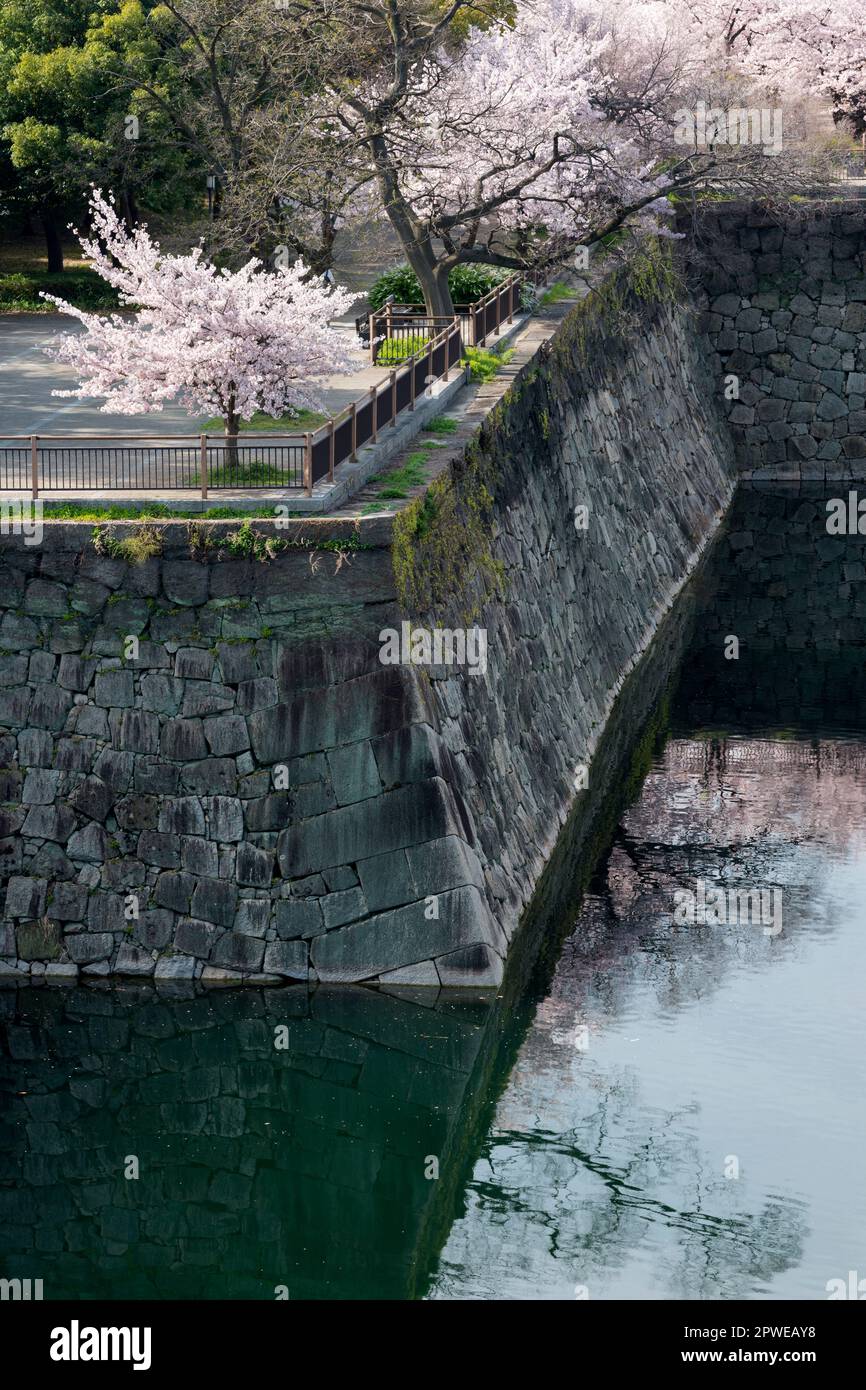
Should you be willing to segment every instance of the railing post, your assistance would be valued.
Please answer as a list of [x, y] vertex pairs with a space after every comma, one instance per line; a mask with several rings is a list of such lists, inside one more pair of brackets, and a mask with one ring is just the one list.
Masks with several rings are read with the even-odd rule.
[[372, 311], [369, 316], [369, 343], [370, 359], [371, 365], [375, 365], [375, 349], [374, 338], [375, 320], [376, 316]]
[[200, 436], [200, 476], [201, 498], [206, 501], [208, 494], [207, 448], [207, 435], [203, 432]]
[[335, 422], [332, 416], [330, 422], [329, 449], [329, 472], [328, 474], [329, 482], [333, 483], [334, 479], [335, 459]]
[[416, 354], [413, 353], [409, 360], [410, 374], [410, 398], [409, 411], [415, 411], [416, 389]]
[[371, 442], [375, 443], [377, 439], [377, 385], [370, 386], [371, 402]]
[[496, 313], [496, 318], [495, 335], [499, 337], [501, 324], [501, 288], [497, 287], [495, 291]]
[[350, 406], [351, 416], [351, 457], [354, 462], [357, 457], [357, 402], [353, 401]]
[[312, 433], [305, 431], [304, 438], [305, 442], [304, 447], [304, 463], [303, 467], [304, 485], [307, 497], [312, 496], [313, 485], [312, 474]]
[[32, 434], [31, 439], [31, 481], [32, 499], [37, 500], [39, 491], [38, 466], [38, 436]]
[[429, 343], [428, 354], [428, 370], [427, 374], [428, 390], [432, 391], [433, 371], [433, 355], [434, 351], [433, 344], [433, 339], [431, 338]]
[[397, 373], [396, 369], [392, 369], [390, 373], [391, 391], [391, 423], [392, 427], [396, 427], [397, 415]]
[[509, 307], [508, 322], [510, 326], [513, 321], [514, 302], [516, 281], [515, 277], [512, 277], [509, 289]]

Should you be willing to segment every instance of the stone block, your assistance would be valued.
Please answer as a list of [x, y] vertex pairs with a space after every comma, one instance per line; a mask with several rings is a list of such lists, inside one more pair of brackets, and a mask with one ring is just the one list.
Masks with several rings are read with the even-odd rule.
[[276, 906], [275, 924], [278, 937], [283, 940], [315, 936], [325, 931], [319, 898], [312, 897], [299, 899], [290, 898], [279, 901]]
[[190, 910], [192, 917], [226, 928], [231, 928], [234, 921], [237, 899], [237, 889], [235, 884], [222, 879], [202, 879], [197, 880], [194, 890]]
[[85, 965], [109, 959], [114, 947], [114, 936], [109, 933], [98, 933], [84, 932], [66, 936], [65, 942], [66, 949], [72, 961], [79, 965]]
[[300, 941], [279, 941], [268, 944], [264, 956], [264, 969], [266, 973], [271, 973], [298, 980], [306, 980], [309, 974], [308, 959], [308, 950], [306, 944]]
[[315, 938], [311, 950], [312, 964], [322, 982], [350, 982], [373, 978], [382, 973], [448, 954], [464, 947], [490, 944], [497, 933], [482, 895], [475, 888], [464, 887], [438, 895], [439, 918], [427, 919], [423, 901], [392, 910]]
[[4, 914], [7, 919], [28, 919], [41, 917], [45, 907], [46, 887], [45, 882], [24, 876], [14, 876], [9, 879], [6, 891], [5, 908]]
[[234, 932], [226, 932], [215, 945], [211, 955], [211, 964], [244, 971], [258, 971], [261, 967], [265, 949], [265, 942], [259, 938]]
[[17, 929], [17, 954], [19, 959], [25, 961], [44, 961], [55, 960], [60, 956], [62, 943], [61, 938], [61, 929], [55, 921], [39, 920], [20, 924]]
[[274, 856], [273, 852], [259, 849], [248, 843], [241, 843], [238, 848], [236, 864], [236, 877], [239, 884], [247, 886], [269, 888], [273, 878]]
[[203, 725], [204, 733], [211, 752], [216, 757], [241, 753], [249, 748], [249, 738], [245, 719], [240, 716], [225, 715], [220, 717], [206, 719]]
[[187, 872], [167, 871], [160, 874], [153, 891], [153, 897], [156, 904], [161, 907], [179, 913], [190, 913], [190, 903], [197, 880]]
[[440, 778], [396, 789], [370, 801], [336, 809], [282, 832], [277, 843], [281, 872], [285, 878], [301, 877], [334, 865], [359, 862], [376, 854], [419, 844], [460, 832], [459, 816], [450, 790]]
[[162, 758], [187, 763], [206, 758], [208, 752], [201, 721], [197, 719], [168, 719], [162, 728], [160, 740], [160, 754]]
[[178, 951], [202, 960], [207, 960], [220, 933], [219, 928], [207, 922], [186, 918], [179, 922], [175, 933], [174, 944]]

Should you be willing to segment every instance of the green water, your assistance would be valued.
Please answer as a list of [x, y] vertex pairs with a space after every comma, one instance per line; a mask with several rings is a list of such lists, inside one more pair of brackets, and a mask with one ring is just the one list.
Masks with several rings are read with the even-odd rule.
[[[297, 989], [154, 993], [144, 986], [1, 990], [3, 1108], [0, 1123], [0, 1274], [43, 1279], [45, 1297], [272, 1298], [826, 1298], [828, 1281], [866, 1270], [862, 1064], [866, 1013], [866, 573], [863, 537], [828, 546], [819, 506], [797, 497], [742, 493], [724, 538], [680, 611], [697, 604], [697, 618], [661, 640], [637, 684], [650, 707], [620, 709], [606, 755], [619, 767], [621, 793], [630, 767], [642, 772], [624, 809], [606, 792], [592, 833], [576, 823], [560, 845], [525, 940], [544, 932], [540, 961], [530, 951], [501, 996]], [[761, 887], [781, 895], [782, 930], [772, 935], [756, 923], [676, 924], [673, 893], [700, 880], [723, 888]], [[739, 660], [722, 655], [727, 635], [739, 635]], [[636, 746], [647, 721], [662, 732]], [[672, 700], [660, 702], [673, 668]]]

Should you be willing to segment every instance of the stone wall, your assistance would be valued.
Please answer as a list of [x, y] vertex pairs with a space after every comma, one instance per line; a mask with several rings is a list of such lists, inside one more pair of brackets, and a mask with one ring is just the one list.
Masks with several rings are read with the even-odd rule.
[[[392, 564], [389, 529], [376, 520], [283, 530], [256, 521], [254, 548], [228, 523], [162, 524], [159, 554], [133, 565], [85, 526], [50, 523], [41, 546], [4, 536], [0, 580], [2, 671], [0, 694], [1, 855], [5, 900], [0, 967], [11, 979], [119, 975], [212, 982], [243, 979], [497, 985], [512, 936], [575, 799], [576, 768], [588, 766], [618, 691], [684, 582], [731, 495], [735, 467], [688, 310], [635, 300], [608, 315], [604, 295], [586, 300], [521, 376], [450, 474], [400, 520]], [[423, 626], [482, 626], [488, 639], [487, 672], [381, 664], [379, 632], [406, 619]], [[578, 507], [588, 508], [586, 530], [574, 525]]]
[[[713, 366], [718, 395], [730, 421], [739, 468], [759, 478], [866, 478], [866, 209], [862, 203], [804, 209], [800, 222], [789, 207], [783, 220], [756, 205], [724, 204], [702, 216], [698, 231], [703, 250], [697, 271], [709, 295], [704, 323], [715, 355]], [[726, 377], [739, 380], [738, 394], [726, 393]]]

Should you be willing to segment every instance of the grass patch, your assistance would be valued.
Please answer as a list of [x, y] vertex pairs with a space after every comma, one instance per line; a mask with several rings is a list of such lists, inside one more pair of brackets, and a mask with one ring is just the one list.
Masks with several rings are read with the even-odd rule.
[[63, 298], [76, 307], [86, 311], [99, 312], [112, 312], [121, 307], [116, 292], [91, 270], [84, 269], [58, 274], [43, 272], [14, 272], [0, 276], [0, 312], [57, 313], [56, 306], [40, 298], [40, 292], [49, 293]]
[[229, 506], [203, 507], [201, 511], [175, 508], [158, 503], [147, 503], [128, 505], [95, 506], [89, 503], [45, 501], [43, 515], [46, 519], [88, 522], [129, 520], [189, 519], [193, 518], [215, 520], [248, 518], [268, 520], [275, 520], [275, 506], [239, 509]]
[[553, 285], [541, 296], [540, 303], [543, 306], [549, 306], [576, 298], [576, 293], [574, 289], [562, 283], [557, 282]]
[[426, 481], [425, 466], [429, 458], [428, 447], [409, 454], [401, 467], [385, 475], [374, 475], [369, 481], [374, 482], [383, 482], [387, 485], [380, 489], [378, 497], [382, 499], [401, 499], [409, 496], [409, 490], [422, 484]]
[[[240, 424], [240, 432], [270, 432], [293, 433], [315, 429], [326, 421], [328, 417], [320, 413], [300, 408], [294, 412], [288, 412], [279, 417], [273, 417], [261, 412], [255, 412], [249, 421], [243, 419]], [[212, 417], [201, 426], [201, 433], [224, 433], [224, 420], [220, 417]]]
[[446, 434], [450, 434], [456, 432], [459, 428], [459, 420], [444, 415], [435, 417], [428, 422], [423, 428], [423, 433]]
[[95, 527], [92, 535], [93, 547], [98, 554], [107, 555], [115, 559], [122, 559], [133, 565], [139, 565], [162, 553], [162, 535], [151, 523], [143, 522], [134, 532], [122, 539], [112, 537], [99, 527]]
[[510, 361], [514, 354], [514, 349], [509, 348], [500, 353], [493, 352], [483, 348], [467, 347], [461, 364], [469, 367], [472, 380], [479, 382], [489, 382], [494, 378], [500, 369]]
[[214, 487], [267, 487], [278, 488], [286, 485], [286, 479], [272, 463], [255, 460], [251, 463], [210, 467], [208, 477], [208, 485]]

